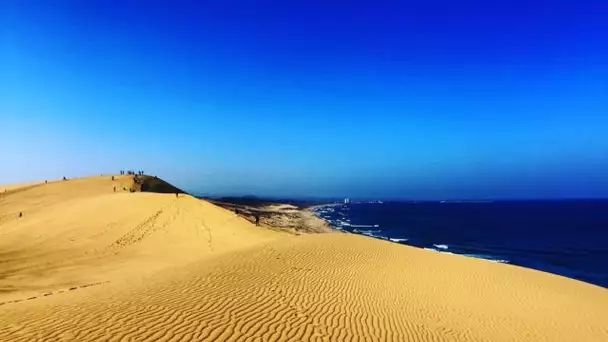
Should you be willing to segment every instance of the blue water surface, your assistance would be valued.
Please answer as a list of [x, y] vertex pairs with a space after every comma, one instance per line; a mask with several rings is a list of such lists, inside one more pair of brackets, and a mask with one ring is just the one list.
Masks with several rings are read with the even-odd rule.
[[357, 203], [323, 206], [316, 209], [316, 214], [325, 219], [334, 227], [347, 231], [391, 240], [395, 242], [434, 250], [438, 252], [459, 254], [532, 268], [565, 276], [608, 288], [608, 200], [570, 200], [566, 201], [517, 201], [495, 202], [405, 202]]

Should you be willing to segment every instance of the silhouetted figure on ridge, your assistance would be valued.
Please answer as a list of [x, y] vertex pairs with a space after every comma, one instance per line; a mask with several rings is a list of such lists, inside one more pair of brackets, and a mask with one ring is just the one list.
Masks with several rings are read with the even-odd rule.
[[259, 222], [260, 218], [258, 214], [257, 214], [253, 217], [255, 217], [255, 225], [258, 226], [259, 226]]

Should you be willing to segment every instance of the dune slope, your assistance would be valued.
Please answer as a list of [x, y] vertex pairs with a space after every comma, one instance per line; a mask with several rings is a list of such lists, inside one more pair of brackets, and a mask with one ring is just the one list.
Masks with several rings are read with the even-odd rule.
[[213, 205], [183, 194], [133, 193], [123, 190], [135, 187], [132, 176], [115, 176], [114, 180], [107, 176], [54, 182], [15, 189], [0, 199], [0, 288], [0, 302], [31, 296], [81, 285], [153, 272], [160, 269], [260, 242], [272, 237], [272, 233], [253, 228], [247, 221]]
[[225, 210], [184, 195], [145, 193], [114, 193], [106, 178], [91, 178], [75, 185], [68, 182], [56, 184], [57, 188], [35, 187], [3, 198], [0, 209], [13, 213], [23, 207], [28, 208], [22, 218], [0, 221], [0, 262], [3, 266], [0, 277], [0, 341], [306, 341], [310, 340], [449, 341], [608, 341], [608, 294], [606, 289], [542, 272], [456, 256], [439, 254], [360, 236], [339, 233], [294, 236], [255, 227]]

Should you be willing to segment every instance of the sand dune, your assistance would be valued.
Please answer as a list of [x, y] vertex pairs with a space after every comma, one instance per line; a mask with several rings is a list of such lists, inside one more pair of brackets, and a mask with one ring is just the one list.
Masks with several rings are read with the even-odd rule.
[[3, 196], [20, 191], [23, 191], [28, 189], [39, 185], [44, 183], [37, 182], [33, 182], [35, 183], [26, 183], [7, 185], [0, 185], [0, 197]]
[[[225, 210], [183, 194], [178, 198], [173, 194], [141, 193], [130, 193], [121, 189], [130, 189], [133, 185], [133, 176], [116, 177], [113, 182], [110, 176], [78, 179], [35, 185], [22, 191], [10, 193], [0, 200], [0, 263], [0, 302], [34, 295], [43, 291], [57, 290], [88, 283], [107, 280], [126, 275], [150, 273], [167, 266], [190, 260], [195, 260], [215, 252], [223, 252], [268, 239], [275, 234], [254, 228], [244, 219], [235, 217]], [[121, 190], [114, 193], [114, 186]]]
[[352, 341], [608, 341], [608, 291], [603, 288], [536, 271], [457, 256], [439, 254], [360, 236], [339, 233], [297, 236], [259, 228], [223, 209], [186, 195], [177, 198], [172, 194], [113, 192], [113, 183], [129, 185], [133, 178], [127, 176], [111, 181], [107, 176], [40, 185], [4, 195], [0, 201], [0, 341], [292, 341], [325, 340]]

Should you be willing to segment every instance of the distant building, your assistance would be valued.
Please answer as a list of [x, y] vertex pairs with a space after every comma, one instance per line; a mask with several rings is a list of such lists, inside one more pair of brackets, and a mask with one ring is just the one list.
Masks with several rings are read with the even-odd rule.
[[349, 198], [345, 198], [344, 200], [344, 204], [350, 204], [350, 199]]

